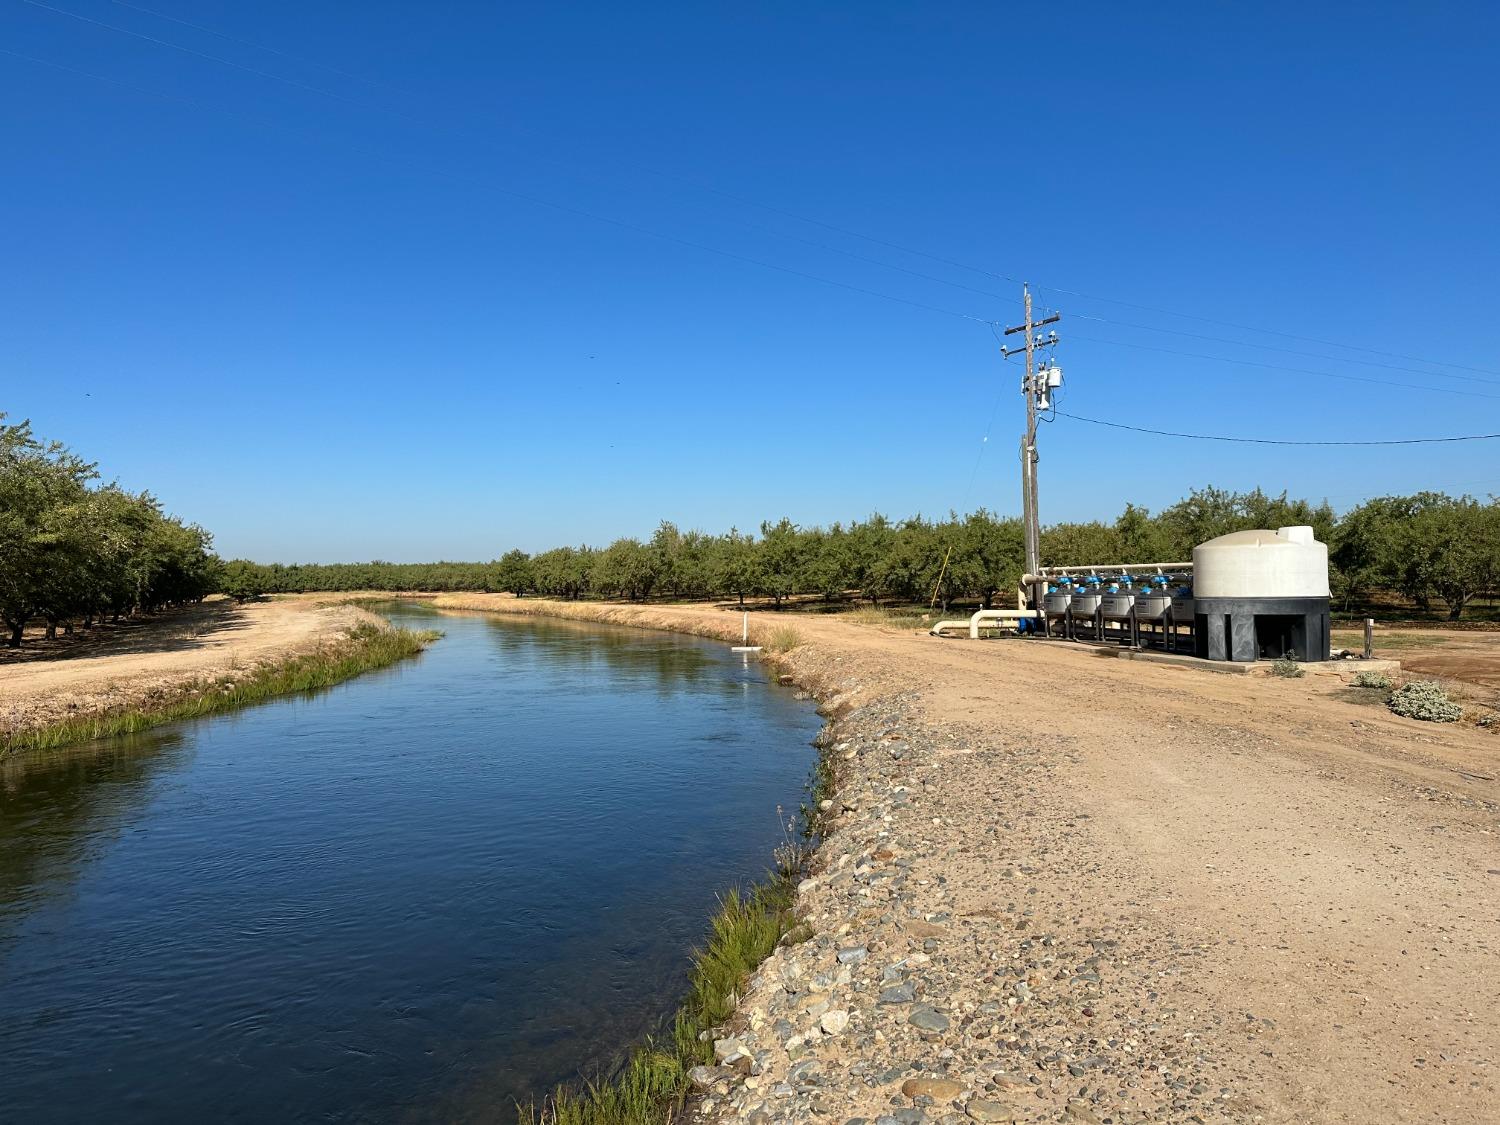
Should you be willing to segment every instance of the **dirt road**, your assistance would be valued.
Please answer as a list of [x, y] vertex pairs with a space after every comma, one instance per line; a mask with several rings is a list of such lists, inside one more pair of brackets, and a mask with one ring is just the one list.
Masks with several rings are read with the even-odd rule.
[[[1324, 676], [1292, 680], [1226, 676], [1100, 657], [1087, 650], [1025, 641], [944, 640], [825, 618], [800, 617], [788, 666], [835, 708], [844, 771], [836, 820], [802, 900], [818, 936], [757, 975], [720, 1068], [703, 1075], [705, 1120], [1206, 1121], [1490, 1123], [1500, 1119], [1500, 734], [1402, 720]], [[737, 637], [739, 615], [676, 607], [641, 610], [564, 607], [558, 612]], [[891, 981], [912, 981], [916, 1004], [937, 1010], [936, 1031], [907, 1022], [910, 1005], [880, 1002]], [[524, 609], [499, 597], [439, 599], [438, 604]], [[806, 1019], [834, 1005], [833, 1034]], [[746, 1078], [731, 1063], [739, 1046], [754, 1060]], [[773, 618], [752, 618], [765, 636]]]
[[304, 598], [261, 602], [240, 606], [224, 599], [165, 613], [154, 619], [62, 645], [0, 653], [0, 735], [71, 717], [138, 705], [205, 677], [317, 647], [371, 616], [353, 605], [328, 606]]

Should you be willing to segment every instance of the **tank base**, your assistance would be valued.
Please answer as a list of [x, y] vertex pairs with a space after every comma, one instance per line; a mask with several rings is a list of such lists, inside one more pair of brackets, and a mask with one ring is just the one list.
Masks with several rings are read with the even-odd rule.
[[1329, 660], [1331, 652], [1330, 624], [1330, 600], [1326, 598], [1200, 598], [1195, 601], [1195, 646], [1198, 657], [1218, 661], [1249, 662], [1261, 659], [1277, 659], [1290, 655], [1301, 662], [1319, 662]]

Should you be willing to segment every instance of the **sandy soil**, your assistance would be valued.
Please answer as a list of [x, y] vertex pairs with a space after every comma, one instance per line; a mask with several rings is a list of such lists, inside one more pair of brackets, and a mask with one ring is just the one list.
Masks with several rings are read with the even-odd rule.
[[[956, 1120], [967, 1104], [981, 1120], [1387, 1122], [1494, 1122], [1500, 1118], [1500, 732], [1403, 720], [1330, 676], [1293, 680], [1219, 675], [1102, 657], [1083, 649], [1021, 640], [946, 640], [828, 618], [796, 617], [804, 642], [786, 657], [787, 666], [847, 718], [849, 786], [861, 794], [840, 812], [803, 905], [826, 933], [806, 956], [827, 950], [826, 978], [852, 1022], [814, 1051], [769, 1046], [757, 1077], [721, 1080], [708, 1096], [709, 1120]], [[1101, 1056], [1123, 1041], [1162, 1051], [1158, 1063], [1117, 1078], [1114, 1061], [1071, 1070], [1027, 1055], [1024, 1066], [995, 1078], [990, 1038], [1024, 1025], [1023, 1016], [988, 1030], [975, 1021], [997, 957], [1024, 955], [1013, 921], [1020, 876], [1028, 886], [1031, 930], [1096, 951], [1103, 931], [1121, 943], [1090, 1010]], [[851, 973], [839, 973], [832, 947], [859, 943], [874, 951], [925, 951], [933, 957], [917, 995], [951, 1008], [954, 1030], [913, 1041]], [[737, 638], [739, 615], [694, 608], [554, 607], [472, 595], [437, 599], [437, 605], [574, 615]], [[952, 1104], [903, 1098], [900, 1077], [869, 1063], [913, 1065], [913, 1049], [924, 1073], [948, 1074], [960, 1091]], [[765, 1043], [784, 993], [758, 979], [747, 998], [743, 1031]], [[1181, 1054], [1157, 1041], [1170, 1033], [1184, 1036], [1203, 1075], [1201, 1096], [1164, 1082]], [[871, 873], [894, 854], [910, 857], [891, 898], [870, 908]], [[1037, 977], [1030, 1007], [1056, 1015], [1050, 975]], [[917, 943], [904, 930], [910, 917], [940, 919]], [[879, 736], [915, 747], [902, 759], [885, 756]], [[766, 637], [776, 618], [756, 613], [751, 629]], [[1493, 657], [1500, 635], [1470, 637]], [[885, 716], [878, 738], [860, 714]]]
[[257, 602], [240, 607], [223, 599], [168, 612], [148, 621], [59, 640], [55, 646], [38, 645], [14, 651], [0, 650], [0, 735], [67, 718], [130, 706], [168, 695], [203, 678], [314, 648], [336, 637], [358, 622], [376, 618], [352, 605], [324, 605], [310, 598]]

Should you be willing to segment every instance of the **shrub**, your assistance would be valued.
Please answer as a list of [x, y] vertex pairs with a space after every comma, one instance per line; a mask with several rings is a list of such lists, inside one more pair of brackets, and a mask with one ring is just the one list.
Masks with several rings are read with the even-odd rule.
[[793, 626], [786, 625], [775, 628], [770, 633], [765, 646], [774, 652], [783, 653], [787, 652], [801, 644], [802, 640], [800, 633]]
[[1395, 714], [1425, 721], [1440, 722], [1457, 722], [1462, 716], [1462, 706], [1450, 700], [1440, 684], [1430, 681], [1413, 681], [1394, 691], [1387, 705]]
[[1393, 686], [1390, 677], [1384, 672], [1372, 670], [1360, 671], [1354, 678], [1353, 683], [1356, 687], [1386, 690], [1390, 690]]
[[1299, 678], [1304, 675], [1304, 671], [1292, 654], [1287, 654], [1273, 663], [1271, 671], [1273, 675], [1284, 678]]

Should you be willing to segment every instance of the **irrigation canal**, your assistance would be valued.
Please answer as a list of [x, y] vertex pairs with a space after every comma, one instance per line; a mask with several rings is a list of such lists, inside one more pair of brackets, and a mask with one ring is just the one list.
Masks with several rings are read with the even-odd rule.
[[684, 986], [687, 952], [702, 938], [718, 892], [762, 875], [781, 836], [777, 807], [794, 814], [813, 760], [816, 712], [719, 644], [642, 631], [542, 620], [443, 614], [401, 605], [388, 612], [397, 623], [445, 629], [447, 635], [419, 659], [320, 693], [0, 766], [0, 1118], [17, 1122], [396, 1122], [504, 1120], [506, 1107], [580, 1071], [594, 1072], [666, 1016]]

